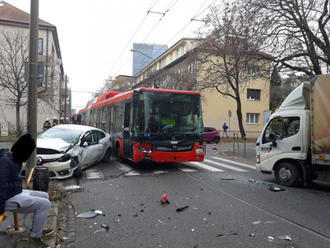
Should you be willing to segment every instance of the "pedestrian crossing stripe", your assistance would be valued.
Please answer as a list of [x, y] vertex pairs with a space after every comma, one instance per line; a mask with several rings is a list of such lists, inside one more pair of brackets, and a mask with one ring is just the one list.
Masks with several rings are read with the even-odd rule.
[[177, 168], [183, 172], [195, 172], [198, 170], [189, 168], [183, 168], [179, 167]]
[[253, 165], [251, 165], [244, 163], [234, 161], [223, 158], [217, 157], [212, 157], [210, 158], [215, 159], [220, 161], [227, 162], [233, 164], [234, 164], [244, 167], [251, 169], [257, 170], [255, 169], [257, 168]]
[[212, 164], [218, 166], [232, 170], [240, 172], [247, 172], [247, 170], [245, 170], [232, 166], [224, 164], [219, 162], [215, 162], [211, 160], [208, 159], [204, 159], [204, 161]]
[[[191, 162], [188, 164], [192, 164], [203, 169], [204, 169], [215, 172], [223, 172], [223, 170], [221, 170], [221, 169], [206, 165], [206, 164], [199, 162]], [[205, 159], [204, 160], [205, 162]]]

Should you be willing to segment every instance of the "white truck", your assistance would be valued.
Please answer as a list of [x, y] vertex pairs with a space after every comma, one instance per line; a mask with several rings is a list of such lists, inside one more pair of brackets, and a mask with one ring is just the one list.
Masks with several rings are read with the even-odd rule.
[[323, 180], [330, 182], [330, 75], [318, 75], [309, 82], [303, 83], [288, 95], [276, 112], [272, 114], [263, 129], [256, 143], [256, 154], [257, 160], [256, 167], [260, 172], [274, 175], [276, 182], [285, 186], [294, 186], [300, 184], [306, 184], [317, 178]]

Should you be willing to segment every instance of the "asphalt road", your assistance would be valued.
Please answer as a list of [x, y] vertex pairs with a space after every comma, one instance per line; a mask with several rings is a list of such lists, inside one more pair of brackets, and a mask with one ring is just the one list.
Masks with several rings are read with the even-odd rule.
[[[92, 219], [76, 219], [76, 247], [110, 247], [131, 248], [142, 247], [146, 248], [163, 247], [170, 248], [185, 247], [285, 247], [290, 248], [330, 247], [330, 186], [326, 184], [316, 183], [306, 188], [284, 188], [284, 191], [274, 192], [268, 189], [270, 184], [274, 184], [272, 177], [263, 175], [256, 171], [253, 164], [254, 156], [254, 144], [248, 144], [245, 155], [241, 148], [233, 153], [232, 144], [219, 144], [216, 150], [212, 150], [213, 145], [209, 145], [206, 160], [201, 163], [153, 164], [141, 164], [135, 165], [127, 162], [112, 160], [108, 163], [99, 164], [85, 171], [84, 176], [79, 183], [83, 191], [69, 194], [69, 199], [73, 204], [75, 211], [80, 213], [92, 209], [102, 210], [106, 216], [100, 215]], [[165, 193], [169, 198], [170, 204], [160, 204], [160, 197]], [[64, 184], [69, 185], [76, 183], [74, 179], [64, 180]], [[101, 227], [102, 223], [109, 225], [109, 232]], [[175, 211], [179, 208], [189, 206], [180, 212]]]

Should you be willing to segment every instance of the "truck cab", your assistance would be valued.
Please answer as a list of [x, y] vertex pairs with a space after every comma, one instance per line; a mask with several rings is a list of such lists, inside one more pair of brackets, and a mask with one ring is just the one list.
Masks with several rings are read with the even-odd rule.
[[302, 181], [304, 170], [304, 163], [308, 156], [310, 144], [310, 125], [309, 127], [310, 112], [304, 96], [309, 88], [309, 84], [303, 83], [294, 90], [283, 102], [278, 110], [270, 116], [270, 118], [262, 130], [261, 134], [257, 140], [256, 147], [257, 162], [256, 167], [261, 173], [273, 174], [277, 182], [282, 185], [289, 186], [295, 185], [300, 181]]
[[257, 168], [260, 172], [265, 173], [273, 174], [277, 182], [282, 185], [289, 186], [293, 186], [299, 183], [307, 183], [317, 178], [326, 181], [330, 181], [330, 131], [329, 127], [330, 119], [330, 75], [321, 75], [313, 77], [310, 82], [301, 83], [295, 90], [291, 92], [265, 125], [256, 143]]

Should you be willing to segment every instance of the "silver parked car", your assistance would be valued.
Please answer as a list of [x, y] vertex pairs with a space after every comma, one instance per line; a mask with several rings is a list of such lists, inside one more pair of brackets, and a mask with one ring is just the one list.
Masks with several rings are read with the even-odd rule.
[[51, 128], [40, 134], [37, 139], [37, 165], [48, 167], [49, 171], [49, 178], [60, 179], [67, 178], [73, 175], [81, 175], [81, 169], [101, 161], [106, 162], [110, 159], [112, 148], [112, 144], [110, 140], [110, 135], [100, 129], [88, 126], [78, 125], [63, 124]]

